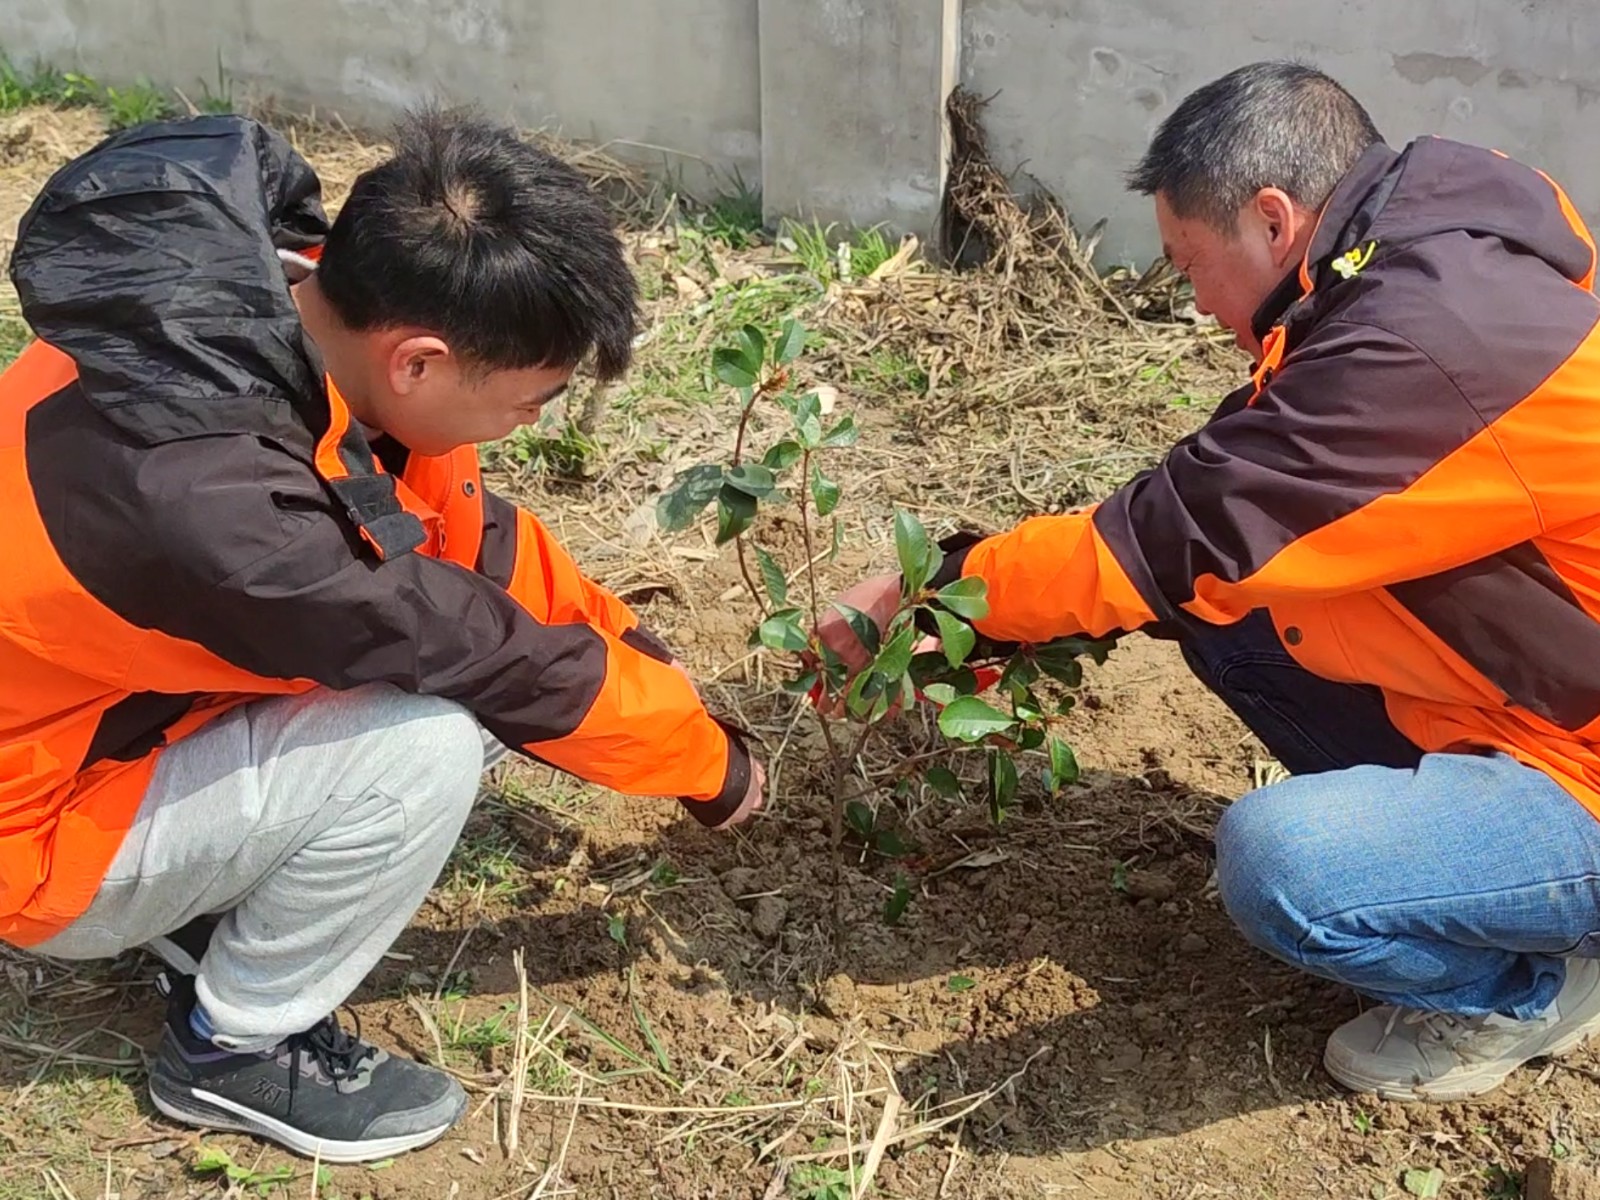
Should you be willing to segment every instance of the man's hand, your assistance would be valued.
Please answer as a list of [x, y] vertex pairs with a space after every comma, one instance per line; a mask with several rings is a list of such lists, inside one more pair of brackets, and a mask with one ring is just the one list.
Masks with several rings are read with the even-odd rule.
[[[898, 574], [886, 574], [867, 579], [853, 586], [837, 598], [837, 603], [862, 611], [882, 633], [901, 606], [901, 580]], [[820, 641], [844, 662], [852, 678], [869, 664], [872, 657], [853, 632], [845, 618], [836, 608], [831, 607], [820, 619], [816, 633]]]
[[724, 821], [712, 828], [719, 831], [728, 829], [743, 823], [763, 807], [766, 776], [764, 765], [752, 756], [750, 780], [745, 795], [736, 811]]

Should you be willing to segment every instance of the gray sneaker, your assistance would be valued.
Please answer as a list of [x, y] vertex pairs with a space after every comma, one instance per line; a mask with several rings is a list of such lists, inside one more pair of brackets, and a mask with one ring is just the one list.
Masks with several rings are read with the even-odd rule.
[[1344, 1087], [1395, 1101], [1459, 1101], [1494, 1090], [1520, 1065], [1537, 1058], [1557, 1056], [1571, 1051], [1600, 1031], [1600, 959], [1567, 959], [1566, 981], [1551, 1006], [1538, 1017], [1523, 1022], [1496, 1015], [1471, 1018], [1386, 1005], [1371, 1009], [1337, 1029], [1327, 1042], [1324, 1063], [1329, 1074]]
[[194, 980], [181, 976], [172, 982], [167, 1025], [149, 1084], [152, 1101], [161, 1112], [174, 1120], [208, 1129], [239, 1131], [267, 1139], [306, 1157], [332, 1164], [376, 1161], [431, 1144], [446, 1133], [463, 1114], [468, 1100], [459, 1084], [442, 1071], [388, 1053], [341, 1029], [332, 1017], [262, 1053], [235, 1053], [194, 1035], [188, 1023], [194, 1000]]

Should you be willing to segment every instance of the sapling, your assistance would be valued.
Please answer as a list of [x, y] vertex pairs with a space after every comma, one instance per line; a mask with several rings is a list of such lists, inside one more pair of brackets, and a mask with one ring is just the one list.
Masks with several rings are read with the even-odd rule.
[[[710, 364], [715, 379], [736, 390], [742, 403], [730, 460], [697, 464], [679, 473], [657, 503], [658, 522], [668, 532], [688, 528], [715, 504], [717, 545], [733, 544], [744, 583], [761, 613], [749, 641], [779, 656], [784, 690], [812, 700], [833, 765], [832, 816], [836, 903], [842, 874], [841, 850], [846, 823], [866, 845], [891, 858], [905, 854], [905, 844], [892, 831], [878, 830], [872, 808], [862, 801], [878, 789], [870, 778], [854, 778], [865, 744], [891, 715], [932, 705], [941, 735], [962, 747], [982, 748], [986, 798], [993, 821], [1001, 821], [1018, 793], [1023, 762], [1038, 762], [1044, 789], [1053, 797], [1078, 779], [1078, 765], [1069, 743], [1056, 733], [1082, 680], [1082, 657], [1104, 662], [1111, 643], [1070, 637], [1036, 645], [995, 645], [974, 628], [989, 612], [984, 580], [969, 577], [935, 586], [945, 554], [913, 513], [897, 509], [892, 532], [903, 586], [898, 608], [881, 627], [865, 613], [834, 603], [870, 658], [856, 674], [816, 634], [823, 612], [818, 565], [839, 549], [842, 488], [824, 469], [832, 455], [855, 444], [860, 434], [852, 416], [826, 414], [819, 392], [799, 385], [797, 367], [808, 340], [805, 326], [791, 318], [771, 337], [752, 325], [742, 329], [735, 344], [715, 350]], [[792, 498], [798, 509], [805, 560], [793, 571], [752, 536], [763, 507]], [[757, 456], [749, 444], [755, 414], [765, 405], [787, 414], [782, 435]], [[962, 794], [960, 778], [946, 766], [922, 770], [921, 781], [935, 793], [951, 799]], [[886, 921], [898, 922], [910, 900], [910, 884], [901, 876], [885, 909]], [[1045, 677], [1065, 686], [1069, 694], [1049, 705], [1036, 688]], [[817, 554], [824, 537], [830, 550]]]

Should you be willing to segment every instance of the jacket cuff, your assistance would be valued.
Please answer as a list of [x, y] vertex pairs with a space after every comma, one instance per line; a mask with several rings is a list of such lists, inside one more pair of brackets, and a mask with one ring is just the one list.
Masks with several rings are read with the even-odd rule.
[[708, 828], [722, 829], [748, 814], [749, 806], [746, 802], [752, 771], [751, 759], [741, 731], [726, 721], [712, 717], [728, 737], [729, 754], [727, 770], [723, 785], [717, 796], [707, 800], [679, 796], [680, 801], [697, 821]]

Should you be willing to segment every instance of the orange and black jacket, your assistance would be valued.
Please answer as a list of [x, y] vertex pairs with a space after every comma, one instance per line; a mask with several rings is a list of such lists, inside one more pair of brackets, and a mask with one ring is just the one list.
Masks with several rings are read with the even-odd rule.
[[1263, 307], [1256, 324], [1267, 350], [1251, 384], [1227, 398], [1209, 423], [1104, 502], [1086, 512], [1035, 519], [953, 554], [944, 571], [986, 579], [992, 608], [980, 630], [996, 640], [1025, 642], [1197, 621], [1223, 625], [1265, 608], [1289, 652], [1307, 669], [1329, 679], [1378, 685], [1395, 725], [1426, 752], [1498, 749], [1546, 772], [1600, 813], [1600, 303], [1594, 294], [1595, 245], [1567, 198], [1546, 176], [1493, 152], [1430, 137], [1397, 152], [1381, 145], [1368, 151], [1327, 202], [1303, 265]]
[[433, 459], [361, 433], [302, 333], [279, 251], [315, 254], [327, 229], [314, 172], [276, 133], [243, 118], [201, 118], [120, 134], [59, 171], [21, 222], [11, 268], [26, 318], [38, 337], [0, 381], [0, 939], [27, 946], [49, 938], [85, 910], [132, 821], [161, 750], [251, 697], [377, 683], [458, 700], [504, 743], [575, 775], [628, 793], [679, 796], [699, 820], [714, 825], [736, 810], [749, 780], [749, 756], [624, 603], [584, 577], [537, 519], [485, 490], [473, 447]]

